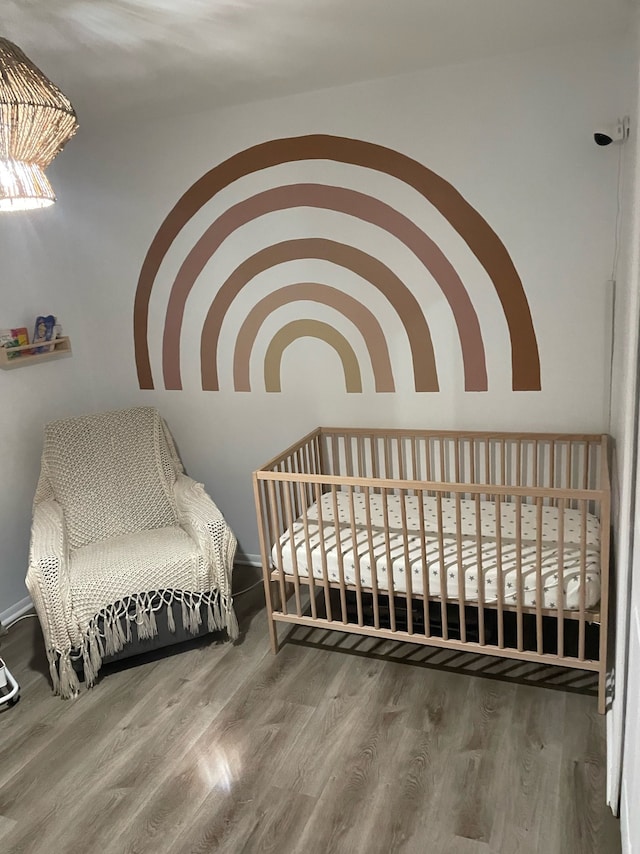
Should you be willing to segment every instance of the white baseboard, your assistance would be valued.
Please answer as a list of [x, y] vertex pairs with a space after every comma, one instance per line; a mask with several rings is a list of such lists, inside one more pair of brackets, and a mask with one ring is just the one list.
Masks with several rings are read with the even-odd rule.
[[32, 609], [33, 605], [30, 597], [27, 596], [4, 611], [0, 613], [0, 621], [4, 628], [8, 627], [11, 623]]
[[256, 554], [244, 554], [235, 559], [235, 564], [239, 565], [256, 567], [258, 568], [262, 568], [262, 563], [261, 556]]

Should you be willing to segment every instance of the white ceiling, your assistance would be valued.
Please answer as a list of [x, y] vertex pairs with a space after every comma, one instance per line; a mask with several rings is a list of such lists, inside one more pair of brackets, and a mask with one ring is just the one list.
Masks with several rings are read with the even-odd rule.
[[518, 51], [621, 34], [627, 27], [635, 0], [0, 0], [0, 34], [16, 42], [68, 95], [76, 107], [81, 122], [96, 121], [117, 111], [137, 110], [152, 114], [245, 102]]

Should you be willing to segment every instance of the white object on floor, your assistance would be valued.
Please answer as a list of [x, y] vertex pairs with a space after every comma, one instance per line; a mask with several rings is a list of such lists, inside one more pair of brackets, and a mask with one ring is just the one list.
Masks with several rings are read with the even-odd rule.
[[18, 701], [19, 685], [10, 672], [1, 658], [0, 661], [0, 707], [7, 705], [13, 705]]

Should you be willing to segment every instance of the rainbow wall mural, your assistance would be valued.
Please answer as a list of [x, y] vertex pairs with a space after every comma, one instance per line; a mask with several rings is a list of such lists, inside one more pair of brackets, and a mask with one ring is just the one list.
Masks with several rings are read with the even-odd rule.
[[[528, 391], [541, 389], [539, 353], [528, 302], [519, 276], [507, 250], [490, 226], [451, 184], [425, 166], [395, 150], [364, 141], [328, 135], [311, 135], [272, 140], [241, 151], [209, 171], [189, 188], [166, 217], [151, 244], [141, 269], [134, 305], [135, 356], [140, 389], [154, 389], [149, 349], [149, 308], [153, 287], [166, 254], [187, 224], [215, 195], [241, 178], [278, 165], [303, 161], [326, 160], [383, 173], [408, 185], [428, 200], [458, 233], [486, 271], [498, 297], [509, 332], [513, 391]], [[202, 271], [226, 239], [244, 225], [270, 213], [304, 207], [324, 209], [344, 214], [383, 229], [406, 246], [419, 260], [437, 284], [452, 313], [462, 355], [465, 391], [480, 392], [489, 389], [485, 351], [478, 315], [458, 272], [432, 239], [411, 220], [379, 198], [351, 189], [323, 184], [295, 183], [268, 189], [232, 205], [212, 222], [186, 255], [173, 282], [168, 299], [162, 344], [162, 369], [165, 389], [182, 389], [180, 346], [187, 300]], [[202, 389], [214, 392], [220, 389], [218, 362], [221, 328], [231, 306], [256, 275], [291, 260], [320, 259], [354, 272], [382, 294], [398, 317], [409, 342], [415, 392], [438, 392], [440, 387], [430, 328], [415, 294], [389, 267], [369, 253], [339, 241], [311, 236], [277, 242], [248, 255], [217, 288], [203, 323], [200, 345]], [[250, 391], [250, 365], [256, 336], [265, 320], [281, 306], [310, 301], [328, 306], [350, 320], [364, 340], [373, 373], [376, 392], [394, 392], [395, 386], [389, 351], [382, 326], [372, 312], [359, 300], [326, 283], [300, 282], [279, 288], [252, 306], [240, 328], [233, 353], [233, 382], [235, 391]], [[301, 337], [319, 338], [336, 351], [342, 363], [346, 392], [362, 392], [361, 370], [353, 348], [345, 336], [324, 321], [302, 318], [284, 325], [269, 342], [264, 359], [265, 390], [276, 392], [281, 390], [280, 369], [285, 348]]]

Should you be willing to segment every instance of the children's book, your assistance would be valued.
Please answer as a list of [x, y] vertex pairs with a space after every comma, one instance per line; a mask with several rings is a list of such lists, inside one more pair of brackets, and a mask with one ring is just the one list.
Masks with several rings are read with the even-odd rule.
[[[10, 348], [29, 344], [28, 332], [26, 327], [18, 327], [20, 328], [0, 329], [0, 346], [10, 349]], [[15, 353], [9, 353], [7, 358], [12, 359], [17, 358], [26, 353], [31, 352], [27, 350], [23, 350]]]
[[[34, 333], [32, 341], [33, 345], [43, 342], [50, 342], [54, 336], [54, 330], [56, 323], [56, 318], [52, 315], [46, 316], [38, 316], [36, 319]], [[46, 347], [33, 347], [32, 353], [38, 353], [45, 352], [50, 348]]]

